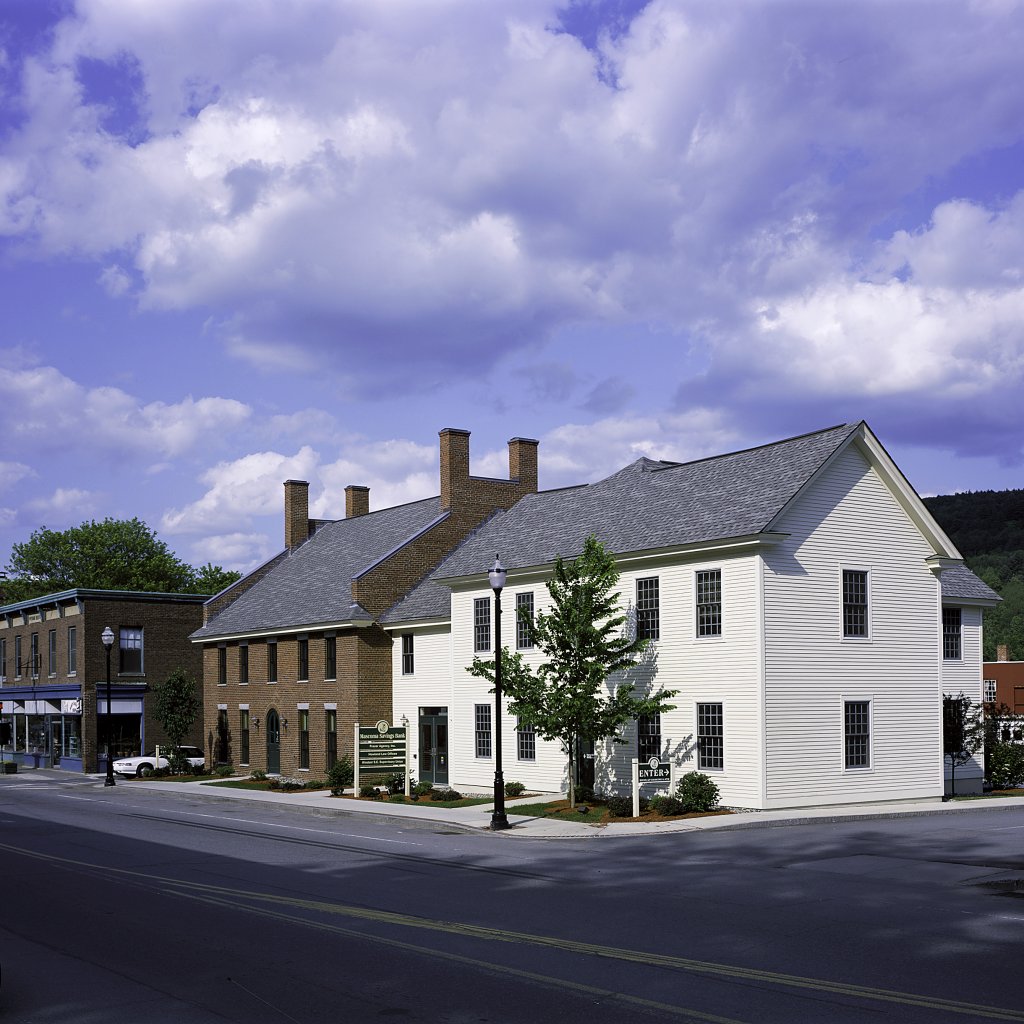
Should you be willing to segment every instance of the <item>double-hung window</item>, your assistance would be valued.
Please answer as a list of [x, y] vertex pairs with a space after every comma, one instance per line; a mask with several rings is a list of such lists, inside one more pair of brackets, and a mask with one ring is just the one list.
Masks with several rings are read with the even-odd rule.
[[278, 681], [278, 668], [277, 645], [276, 639], [267, 640], [267, 683], [274, 683]]
[[7, 675], [7, 642], [6, 638], [0, 638], [0, 683], [5, 682]]
[[309, 713], [308, 709], [301, 709], [298, 711], [299, 727], [299, 768], [308, 770], [310, 766], [309, 719]]
[[331, 680], [337, 678], [337, 643], [335, 635], [325, 636], [324, 642], [325, 662], [325, 679]]
[[845, 700], [844, 705], [844, 764], [846, 769], [865, 768], [870, 767], [870, 700]]
[[248, 684], [249, 680], [249, 649], [247, 643], [241, 643], [238, 648], [239, 664], [239, 684]]
[[143, 629], [136, 627], [121, 627], [119, 633], [119, 672], [129, 674], [141, 674], [143, 670]]
[[48, 631], [48, 676], [55, 677], [57, 673], [57, 632], [55, 628]]
[[943, 660], [960, 660], [962, 656], [962, 612], [959, 607], [942, 609]]
[[475, 709], [475, 757], [480, 758], [490, 758], [492, 754], [491, 725], [491, 706], [487, 704], [476, 704]]
[[660, 712], [652, 715], [641, 715], [637, 720], [637, 732], [638, 740], [637, 753], [639, 764], [645, 764], [652, 758], [660, 758], [661, 750], [661, 731]]
[[68, 660], [67, 669], [69, 677], [77, 674], [77, 628], [69, 625], [67, 633], [67, 652]]
[[517, 724], [517, 759], [524, 761], [536, 761], [536, 737], [534, 725], [519, 718]]
[[239, 748], [240, 764], [245, 765], [249, 765], [250, 753], [249, 743], [250, 737], [250, 715], [248, 709], [240, 709], [239, 714]]
[[222, 686], [227, 684], [227, 650], [226, 645], [218, 645], [217, 652], [217, 683]]
[[337, 761], [337, 710], [332, 708], [325, 710], [326, 767], [329, 771]]
[[719, 703], [698, 703], [696, 708], [697, 712], [697, 732], [698, 766], [699, 770], [724, 770], [724, 724], [723, 705]]
[[14, 675], [16, 679], [21, 679], [23, 670], [22, 663], [22, 636], [18, 634], [15, 638], [14, 651], [15, 664], [14, 665]]
[[308, 681], [309, 677], [309, 642], [307, 637], [299, 637], [297, 643], [297, 655], [298, 665], [297, 669], [298, 673], [297, 677], [299, 681]]
[[486, 652], [491, 650], [491, 598], [476, 598], [474, 602], [474, 652]]
[[414, 634], [403, 634], [401, 637], [402, 649], [402, 675], [413, 675], [415, 670], [414, 647]]
[[659, 578], [655, 577], [636, 579], [636, 632], [638, 639], [660, 640], [660, 609]]
[[983, 699], [985, 703], [995, 703], [997, 696], [997, 680], [993, 679], [986, 679], [983, 681], [984, 689], [984, 694]]
[[32, 633], [30, 637], [30, 675], [34, 678], [38, 677], [40, 668], [39, 641], [39, 637], [38, 633]]
[[696, 632], [698, 637], [721, 636], [722, 630], [721, 569], [697, 571], [695, 579], [696, 597]]
[[863, 570], [844, 570], [842, 572], [842, 614], [843, 636], [847, 638], [867, 638], [869, 634], [868, 605], [868, 572]]
[[518, 650], [530, 649], [534, 646], [532, 638], [532, 626], [534, 614], [534, 593], [530, 592], [521, 592], [516, 594], [516, 646]]

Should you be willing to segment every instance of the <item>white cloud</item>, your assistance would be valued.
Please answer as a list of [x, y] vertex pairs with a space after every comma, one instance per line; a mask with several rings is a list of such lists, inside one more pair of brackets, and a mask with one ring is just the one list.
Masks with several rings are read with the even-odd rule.
[[26, 503], [26, 509], [43, 521], [48, 517], [61, 525], [80, 522], [94, 515], [101, 504], [103, 496], [98, 493], [76, 488], [57, 488], [52, 494], [46, 497], [34, 499]]
[[120, 451], [149, 456], [179, 457], [219, 433], [242, 425], [251, 415], [251, 408], [238, 400], [215, 397], [187, 398], [173, 404], [157, 401], [144, 404], [125, 392], [114, 387], [86, 388], [49, 365], [15, 369], [0, 369], [0, 425], [10, 441], [27, 443], [36, 448], [47, 443]]
[[18, 462], [0, 461], [0, 489], [5, 491], [16, 486], [20, 481], [36, 475], [35, 471], [28, 465]]
[[[262, 367], [316, 373], [329, 363], [359, 382], [377, 375], [381, 343], [421, 370], [406, 379], [426, 387], [452, 373], [467, 375], [571, 322], [640, 318], [680, 328], [733, 320], [739, 297], [787, 289], [789, 299], [870, 247], [869, 234], [906, 196], [980, 150], [1014, 141], [1018, 132], [1018, 67], [1024, 24], [1019, 7], [928, 4], [849, 5], [650, 2], [623, 35], [602, 37], [597, 53], [558, 31], [555, 0], [466, 0], [443, 5], [316, 2], [261, 6], [238, 24], [236, 3], [129, 5], [84, 0], [56, 32], [51, 53], [26, 63], [22, 87], [27, 119], [0, 157], [1, 230], [36, 240], [42, 250], [103, 255], [103, 285], [116, 293], [128, 287], [130, 262], [147, 307], [212, 308], [227, 350]], [[139, 69], [133, 102], [149, 134], [128, 138], [111, 131], [74, 71], [81, 56]], [[892, 241], [915, 249], [921, 271], [941, 278], [945, 250], [925, 254], [910, 235]], [[948, 209], [947, 235], [973, 230], [967, 209]]]
[[280, 547], [272, 544], [267, 536], [261, 533], [238, 533], [213, 534], [192, 541], [189, 546], [189, 553], [192, 564], [201, 565], [212, 563], [227, 568], [245, 572], [254, 569], [279, 551]]

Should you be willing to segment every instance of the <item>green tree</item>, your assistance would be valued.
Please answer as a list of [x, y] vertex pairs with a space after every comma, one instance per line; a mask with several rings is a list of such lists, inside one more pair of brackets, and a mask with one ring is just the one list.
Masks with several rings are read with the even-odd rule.
[[241, 573], [224, 569], [211, 563], [207, 563], [194, 572], [194, 581], [195, 593], [215, 595], [241, 578]]
[[[678, 692], [662, 689], [646, 697], [634, 696], [635, 686], [626, 676], [646, 647], [646, 642], [635, 637], [621, 608], [616, 588], [619, 577], [613, 558], [593, 535], [589, 537], [580, 556], [569, 564], [557, 557], [553, 577], [547, 585], [553, 604], [551, 612], [523, 619], [533, 645], [545, 657], [537, 668], [529, 667], [520, 654], [500, 651], [503, 689], [509, 700], [509, 712], [532, 724], [543, 738], [558, 741], [568, 760], [570, 806], [575, 806], [576, 751], [579, 740], [626, 742], [618, 734], [624, 724], [642, 715], [651, 715], [673, 709], [668, 701]], [[495, 662], [475, 658], [469, 672], [493, 682]]]
[[101, 522], [89, 521], [63, 531], [56, 531], [43, 527], [33, 531], [28, 541], [13, 546], [2, 600], [6, 603], [26, 600], [56, 591], [76, 588], [126, 590], [172, 593], [212, 593], [216, 591], [199, 589], [200, 583], [221, 587], [238, 576], [209, 564], [197, 573], [170, 550], [145, 523], [138, 519], [122, 520], [107, 518]]
[[955, 778], [956, 768], [967, 764], [982, 747], [984, 743], [985, 727], [982, 718], [982, 708], [962, 692], [956, 696], [947, 694], [943, 696], [943, 748], [945, 757], [949, 759], [951, 768], [951, 795], [955, 796]]
[[202, 710], [202, 700], [197, 682], [185, 669], [178, 667], [163, 681], [156, 684], [153, 691], [153, 706], [156, 719], [163, 729], [175, 751], [180, 747], [183, 740], [191, 731]]

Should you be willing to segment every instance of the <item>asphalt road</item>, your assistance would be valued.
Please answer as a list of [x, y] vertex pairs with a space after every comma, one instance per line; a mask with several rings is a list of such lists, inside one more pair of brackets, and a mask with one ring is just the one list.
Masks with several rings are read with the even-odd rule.
[[1024, 989], [1018, 968], [1024, 945], [1024, 811], [1010, 811], [643, 837], [598, 842], [525, 840], [339, 812], [315, 814], [274, 806], [122, 785], [110, 790], [76, 777], [43, 779], [42, 774], [0, 777], [0, 1019], [11, 1024], [189, 1024], [203, 1022], [544, 1022], [600, 1024], [613, 1021], [869, 1022], [1024, 1021]]

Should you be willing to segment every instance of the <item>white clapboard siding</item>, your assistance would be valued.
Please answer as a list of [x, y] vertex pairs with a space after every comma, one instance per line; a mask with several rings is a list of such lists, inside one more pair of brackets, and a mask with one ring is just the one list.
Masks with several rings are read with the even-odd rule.
[[[943, 693], [955, 696], [962, 693], [977, 705], [982, 702], [982, 612], [979, 608], [965, 607], [961, 611], [961, 659], [943, 659], [941, 665]], [[954, 769], [957, 793], [980, 792], [983, 773], [984, 751], [979, 751], [969, 762]], [[946, 780], [952, 779], [953, 771], [948, 759], [944, 759]]]
[[[393, 633], [392, 666], [394, 722], [399, 724], [404, 715], [410, 724], [412, 774], [418, 779], [419, 739], [417, 725], [420, 707], [448, 707], [451, 699], [451, 654], [450, 631], [447, 625], [436, 625], [428, 627], [396, 628]], [[411, 633], [414, 638], [414, 672], [409, 675], [402, 675], [402, 633]]]
[[[696, 706], [698, 702], [722, 702], [725, 725], [725, 770], [713, 773], [728, 806], [753, 806], [760, 792], [761, 771], [757, 559], [749, 556], [685, 562], [664, 560], [641, 569], [628, 568], [619, 582], [622, 608], [634, 605], [637, 578], [659, 577], [661, 639], [651, 644], [640, 664], [624, 675], [641, 694], [663, 687], [679, 690], [675, 709], [662, 715], [662, 753], [676, 761], [678, 774], [695, 768]], [[452, 628], [453, 670], [451, 724], [451, 777], [457, 788], [485, 790], [493, 783], [493, 759], [475, 756], [474, 714], [477, 703], [494, 704], [489, 685], [465, 671], [473, 660], [473, 600], [491, 593], [483, 588], [453, 594]], [[518, 761], [514, 718], [506, 716], [503, 726], [504, 779], [521, 781], [530, 788], [549, 792], [566, 791], [568, 783], [566, 758], [558, 742], [537, 740], [536, 762]], [[627, 792], [630, 786], [630, 761], [637, 754], [635, 725], [630, 722], [621, 735], [626, 742], [600, 744], [595, 768], [596, 788], [606, 792]], [[723, 637], [696, 638], [695, 573], [703, 569], [721, 569], [723, 597]], [[502, 641], [510, 649], [515, 649], [515, 593], [533, 590], [535, 611], [548, 610], [550, 603], [543, 581], [520, 585], [511, 581], [502, 596]], [[521, 652], [528, 662], [539, 663], [539, 652]]]
[[[777, 527], [791, 536], [764, 555], [766, 807], [935, 796], [941, 793], [940, 609], [938, 580], [924, 563], [932, 550], [858, 448], [850, 447], [808, 489]], [[845, 699], [869, 699], [872, 703], [871, 768], [844, 770], [843, 705]], [[841, 575], [843, 568], [868, 570], [870, 639], [860, 640], [842, 638]]]

